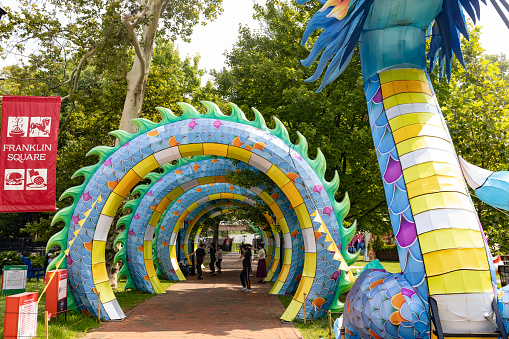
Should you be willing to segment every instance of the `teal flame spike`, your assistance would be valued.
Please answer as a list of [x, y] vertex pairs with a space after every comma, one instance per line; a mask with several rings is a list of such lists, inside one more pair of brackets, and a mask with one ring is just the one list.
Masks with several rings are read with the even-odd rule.
[[115, 246], [120, 243], [125, 246], [127, 239], [128, 234], [128, 230], [126, 229], [117, 236], [114, 241], [114, 246]]
[[324, 175], [325, 175], [326, 167], [326, 161], [324, 156], [320, 149], [319, 147], [317, 150], [317, 155], [315, 159], [309, 161], [311, 166], [322, 180], [322, 184], [325, 180]]
[[299, 139], [298, 143], [293, 146], [293, 147], [309, 164], [308, 151], [308, 144], [307, 140], [299, 131], [296, 132]]
[[133, 138], [135, 135], [123, 130], [117, 130], [109, 133], [109, 135], [111, 135], [115, 137], [119, 140], [119, 144], [122, 145], [124, 144]]
[[189, 104], [180, 102], [179, 101], [178, 105], [182, 110], [183, 112], [182, 117], [181, 115], [180, 120], [193, 119], [203, 118], [203, 115], [198, 112], [195, 107]]
[[325, 180], [324, 185], [324, 187], [331, 201], [335, 201], [335, 194], [337, 191], [339, 187], [340, 182], [340, 178], [338, 173], [339, 172], [335, 171], [333, 179], [329, 182]]
[[355, 220], [350, 227], [346, 228], [347, 227], [341, 227], [340, 231], [341, 233], [342, 253], [345, 260], [348, 265], [350, 265], [354, 263], [357, 259], [361, 251], [357, 251], [357, 252], [353, 254], [347, 251], [348, 243], [352, 240], [355, 235], [357, 227], [357, 221]]
[[124, 244], [121, 249], [115, 254], [114, 259], [114, 265], [115, 265], [120, 261], [122, 261], [124, 264], [126, 261], [126, 248]]
[[156, 107], [156, 108], [161, 114], [163, 118], [160, 124], [163, 125], [170, 123], [172, 123], [180, 120], [180, 117], [176, 116], [170, 109], [163, 107]]
[[236, 105], [232, 103], [230, 103], [230, 104], [232, 111], [231, 115], [229, 117], [230, 120], [234, 122], [241, 123], [246, 123], [246, 121], [248, 121], [243, 111]]
[[128, 270], [128, 266], [127, 265], [123, 265], [121, 269], [119, 270], [118, 277], [119, 278], [125, 277], [127, 280], [126, 285], [125, 283], [124, 291], [126, 291], [130, 289], [132, 290], [136, 290], [136, 288], [131, 276]]
[[207, 101], [201, 101], [202, 104], [206, 107], [207, 111], [205, 115], [208, 118], [225, 119], [227, 116], [223, 114], [218, 106], [214, 103]]
[[339, 202], [335, 200], [332, 200], [333, 207], [335, 211], [338, 220], [344, 220], [344, 218], [348, 215], [350, 207], [350, 203], [349, 196], [347, 192], [345, 192], [345, 195], [342, 201]]
[[97, 146], [93, 148], [85, 155], [87, 156], [94, 155], [98, 155], [101, 159], [97, 162], [99, 163], [103, 163], [118, 147], [101, 146]]
[[46, 246], [46, 252], [47, 252], [54, 246], [59, 246], [61, 250], [66, 249], [67, 241], [67, 233], [65, 229], [65, 228], [58, 232], [53, 235], [48, 241], [47, 245]]
[[344, 303], [342, 303], [339, 299], [340, 295], [350, 290], [353, 284], [353, 283], [347, 280], [346, 277], [346, 272], [342, 271], [341, 273], [341, 277], [338, 282], [337, 284], [337, 288], [333, 302], [331, 304], [330, 311], [333, 313], [338, 313], [342, 311], [344, 307]]
[[77, 203], [77, 199], [76, 202], [71, 205], [61, 209], [57, 211], [52, 220], [51, 225], [53, 225], [56, 223], [61, 221], [65, 223], [66, 225], [67, 226], [70, 219], [76, 203]]
[[[49, 263], [47, 269], [45, 270], [49, 271], [57, 269], [65, 269], [67, 264], [66, 259], [62, 260], [64, 257], [65, 256], [64, 251], [60, 251], [62, 252], [53, 260]], [[57, 265], [59, 263], [60, 261], [60, 264], [58, 268]]]
[[257, 109], [253, 108], [252, 109], [252, 110], [255, 116], [255, 120], [247, 122], [244, 122], [244, 123], [257, 128], [268, 131], [265, 120], [263, 117], [263, 116]]
[[77, 201], [81, 195], [86, 185], [85, 184], [81, 184], [81, 185], [68, 188], [67, 190], [63, 192], [59, 199], [59, 201], [61, 201], [66, 198], [69, 197], [73, 198], [74, 201]]
[[137, 119], [132, 119], [131, 122], [135, 124], [138, 128], [138, 132], [137, 135], [145, 133], [158, 127], [160, 125], [159, 124], [143, 118], [135, 118]]
[[[127, 229], [131, 222], [133, 217], [133, 212], [123, 216], [118, 220], [116, 224], [116, 228], [118, 228], [123, 225]], [[133, 209], [131, 209], [131, 211], [135, 211], [136, 207]], [[129, 202], [131, 202], [130, 200]]]
[[277, 118], [276, 117], [272, 117], [272, 118], [275, 123], [275, 128], [270, 130], [270, 133], [274, 135], [283, 140], [286, 144], [291, 145], [292, 145], [288, 132], [286, 128], [282, 122]]
[[87, 183], [92, 175], [94, 174], [101, 163], [102, 162], [99, 162], [94, 165], [88, 166], [77, 170], [71, 177], [71, 179], [73, 179], [79, 176], [81, 176], [85, 177], [85, 183]]

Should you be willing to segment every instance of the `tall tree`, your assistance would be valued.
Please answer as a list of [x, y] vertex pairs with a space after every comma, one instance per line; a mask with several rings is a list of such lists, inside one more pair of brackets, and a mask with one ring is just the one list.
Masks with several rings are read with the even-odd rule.
[[300, 131], [306, 138], [309, 144], [310, 156], [316, 156], [316, 149], [320, 148], [327, 160], [326, 179], [331, 180], [337, 169], [341, 180], [337, 200], [343, 199], [347, 191], [351, 202], [351, 209], [347, 219], [347, 224], [358, 218], [361, 228], [383, 234], [390, 230], [384, 194], [380, 179], [376, 157], [373, 149], [365, 99], [363, 91], [359, 56], [357, 52], [348, 68], [337, 82], [316, 94], [317, 84], [303, 81], [314, 72], [301, 65], [300, 61], [309, 55], [309, 45], [301, 46], [300, 42], [306, 23], [318, 8], [310, 3], [300, 7], [283, 0], [268, 0], [265, 6], [255, 6], [255, 17], [262, 21], [262, 31], [253, 31], [245, 27], [240, 27], [238, 40], [234, 48], [226, 53], [227, 63], [230, 68], [215, 72], [214, 77], [219, 93], [229, 100], [236, 103], [248, 114], [250, 107], [256, 107], [269, 122], [272, 115], [276, 116], [285, 124], [293, 140], [298, 141], [296, 131]]
[[[46, 94], [52, 94], [54, 89], [63, 88], [67, 93], [64, 98], [72, 98], [72, 94], [78, 90], [81, 73], [87, 62], [97, 66], [116, 69], [116, 63], [124, 58], [128, 48], [134, 50], [135, 54], [129, 71], [122, 70], [125, 77], [127, 90], [123, 107], [120, 128], [133, 133], [136, 128], [129, 120], [140, 116], [157, 34], [167, 39], [174, 39], [179, 36], [187, 41], [195, 25], [214, 19], [221, 10], [222, 0], [198, 0], [188, 1], [166, 0], [120, 0], [116, 1], [102, 0], [21, 0], [19, 11], [9, 9], [8, 20], [6, 24], [0, 26], [0, 53], [25, 53], [31, 67], [29, 71], [44, 69], [53, 71], [50, 76], [38, 80], [51, 81]], [[31, 46], [34, 50], [28, 51]]]

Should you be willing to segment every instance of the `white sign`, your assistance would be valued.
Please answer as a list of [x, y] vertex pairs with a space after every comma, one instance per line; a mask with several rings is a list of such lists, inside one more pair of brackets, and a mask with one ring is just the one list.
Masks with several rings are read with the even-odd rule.
[[36, 337], [37, 333], [37, 320], [38, 302], [36, 299], [34, 302], [23, 304], [25, 305], [20, 305], [19, 309], [18, 324], [18, 338], [32, 338]]

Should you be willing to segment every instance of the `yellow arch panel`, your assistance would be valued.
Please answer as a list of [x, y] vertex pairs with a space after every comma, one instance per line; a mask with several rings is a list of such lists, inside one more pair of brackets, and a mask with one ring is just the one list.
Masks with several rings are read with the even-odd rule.
[[101, 241], [93, 240], [92, 247], [92, 251], [91, 255], [92, 259], [92, 264], [103, 263], [105, 262], [105, 253], [106, 241]]
[[217, 200], [221, 199], [221, 195], [220, 193], [216, 193], [214, 194], [208, 195], [209, 201], [216, 200]]
[[[172, 200], [171, 200], [166, 196], [165, 196], [156, 207], [156, 211], [162, 214], [166, 209], [168, 207]], [[179, 186], [178, 188], [179, 188], [182, 190]]]
[[274, 201], [270, 195], [267, 192], [263, 191], [259, 196], [266, 204], [270, 206], [270, 205], [274, 203]]
[[110, 280], [99, 283], [95, 283], [95, 287], [97, 291], [100, 295], [101, 302], [104, 303], [111, 301], [115, 299], [115, 296], [110, 285], [109, 281]]
[[155, 277], [157, 275], [153, 265], [153, 263], [152, 259], [145, 259], [144, 262], [145, 262], [145, 266], [147, 271], [147, 275], [151, 278], [151, 277]]
[[269, 207], [274, 214], [277, 220], [284, 218], [284, 216], [281, 210], [277, 204], [276, 202], [273, 202]]
[[479, 230], [463, 229], [441, 229], [425, 233], [418, 236], [423, 255], [431, 252], [448, 249], [469, 248], [480, 248], [484, 249], [484, 241], [481, 233]]
[[406, 69], [398, 69], [390, 70], [379, 73], [380, 83], [384, 84], [391, 81], [410, 80], [416, 80], [427, 83], [427, 78], [426, 73], [422, 71], [417, 69], [412, 69], [408, 68]]
[[228, 149], [228, 145], [220, 144], [207, 143], [203, 143], [203, 154], [206, 155], [216, 155], [220, 156], [227, 157]]
[[[184, 190], [179, 186], [173, 190], [166, 195], [166, 197], [169, 201], [168, 204], [175, 200], [181, 195], [184, 193]], [[165, 210], [167, 207], [166, 205]], [[163, 202], [162, 200], [161, 203]], [[163, 211], [164, 213], [164, 210]]]
[[395, 143], [397, 144], [409, 139], [421, 136], [424, 136], [440, 138], [446, 140], [449, 138], [442, 126], [438, 127], [433, 125], [425, 124], [413, 124], [406, 126], [402, 127], [395, 131], [393, 131], [393, 135]]
[[383, 100], [391, 96], [396, 94], [412, 92], [415, 93], [423, 93], [427, 94], [431, 96], [432, 94], [430, 87], [428, 83], [417, 80], [399, 80], [385, 83], [381, 85]]
[[302, 274], [303, 277], [314, 277], [316, 273], [316, 262], [317, 254], [315, 253], [311, 253], [305, 252], [305, 262], [309, 262], [309, 264], [304, 266]]
[[98, 284], [102, 282], [107, 282], [109, 285], [109, 279], [107, 273], [106, 266], [104, 262], [93, 264], [92, 265], [92, 274], [94, 283], [97, 287]]
[[285, 194], [289, 200], [292, 205], [294, 207], [304, 203], [303, 199], [300, 193], [292, 181], [288, 181], [281, 189]]
[[436, 106], [434, 98], [430, 95], [422, 93], [400, 93], [402, 94], [397, 94], [383, 100], [384, 106], [386, 110], [398, 105], [406, 104], [425, 103], [434, 106]]
[[413, 181], [407, 185], [407, 190], [409, 198], [412, 198], [420, 195], [439, 192], [440, 191], [458, 192], [462, 193], [466, 195], [467, 193], [464, 183], [459, 178], [447, 176], [442, 176], [436, 175]]
[[215, 183], [215, 177], [211, 176], [207, 177], [202, 177], [198, 178], [198, 181], [200, 185], [210, 184], [211, 183]]
[[119, 195], [114, 192], [112, 192], [109, 196], [101, 212], [101, 214], [106, 215], [111, 217], [115, 217], [117, 211], [124, 198], [124, 197]]
[[436, 193], [432, 193], [415, 197], [410, 200], [410, 204], [414, 215], [430, 210], [441, 208], [459, 208], [471, 211], [474, 211], [469, 197], [463, 194], [456, 192], [440, 192]]
[[302, 204], [293, 208], [298, 218], [300, 223], [301, 229], [309, 228], [313, 228], [312, 222], [306, 207], [305, 204]]
[[152, 241], [144, 241], [144, 259], [152, 259]]
[[421, 137], [416, 137], [402, 141], [396, 144], [399, 156], [421, 149], [426, 148], [430, 148], [442, 150], [454, 153], [454, 151], [450, 142], [441, 138], [424, 136], [419, 136]]
[[150, 278], [149, 278], [154, 288], [156, 294], [162, 294], [166, 292], [162, 285], [157, 277], [158, 276], [150, 276]]
[[157, 226], [157, 222], [158, 223], [160, 218], [162, 214], [159, 211], [155, 210], [152, 215], [148, 223], [148, 224], [153, 226]]
[[272, 165], [266, 174], [281, 188], [289, 182], [290, 180], [286, 174], [277, 167], [274, 165]]
[[489, 267], [486, 256], [486, 252], [484, 248], [464, 248], [462, 249], [451, 249], [432, 252], [423, 255], [426, 272], [428, 277], [438, 275], [462, 269], [467, 270], [481, 270], [488, 271]]
[[415, 113], [412, 113], [400, 115], [388, 121], [392, 131], [396, 131], [401, 128], [405, 126], [416, 124], [425, 124], [432, 125], [438, 127], [443, 128], [443, 124], [441, 119], [439, 115], [433, 113], [425, 112], [419, 112]]
[[234, 195], [233, 193], [228, 193], [224, 192], [222, 193], [218, 193], [220, 194], [220, 198], [223, 199], [233, 199]]
[[232, 146], [229, 146], [227, 156], [230, 158], [236, 159], [244, 162], [249, 164], [249, 160], [252, 154], [251, 152], [241, 148]]
[[428, 277], [429, 295], [444, 294], [473, 293], [493, 292], [491, 276], [489, 271], [480, 271], [460, 270], [433, 277]]
[[312, 277], [306, 276], [303, 275], [300, 282], [297, 290], [295, 294], [293, 299], [303, 304], [305, 300], [303, 293], [304, 295], [304, 293], [308, 294], [309, 290], [310, 290], [313, 283], [314, 278], [314, 274]]
[[131, 168], [124, 176], [121, 181], [117, 184], [113, 190], [113, 192], [123, 197], [125, 197], [130, 191], [141, 179], [141, 177], [132, 169]]
[[178, 147], [182, 158], [187, 157], [199, 155], [203, 155], [204, 153], [203, 148], [203, 144], [189, 144], [185, 145], [179, 145]]
[[144, 176], [160, 166], [153, 155], [150, 156], [141, 161], [131, 169], [141, 177], [145, 177]]
[[438, 175], [455, 177], [462, 181], [462, 174], [458, 167], [448, 163], [434, 162], [425, 162], [408, 168], [403, 171], [404, 178], [407, 185], [411, 182], [419, 179], [433, 176]]

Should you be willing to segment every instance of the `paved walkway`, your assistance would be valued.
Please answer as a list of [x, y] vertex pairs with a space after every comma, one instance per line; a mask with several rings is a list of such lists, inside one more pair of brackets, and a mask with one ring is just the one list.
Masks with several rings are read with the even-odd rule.
[[[282, 324], [279, 318], [284, 313], [284, 308], [277, 297], [269, 295], [270, 283], [258, 284], [256, 277], [252, 278], [252, 293], [240, 292], [240, 281], [239, 276], [242, 263], [232, 264], [239, 256], [235, 253], [228, 253], [223, 256], [223, 273], [213, 276], [207, 275], [208, 269], [204, 271], [204, 280], [198, 280], [194, 277], [190, 277], [187, 281], [175, 284], [168, 289], [166, 294], [154, 297], [128, 312], [129, 317], [122, 322], [110, 322], [83, 337], [87, 339], [124, 338], [216, 338], [220, 337], [245, 339], [250, 338], [276, 339], [289, 338], [303, 338], [298, 330], [291, 324]], [[253, 267], [254, 273], [256, 269], [256, 263]]]

